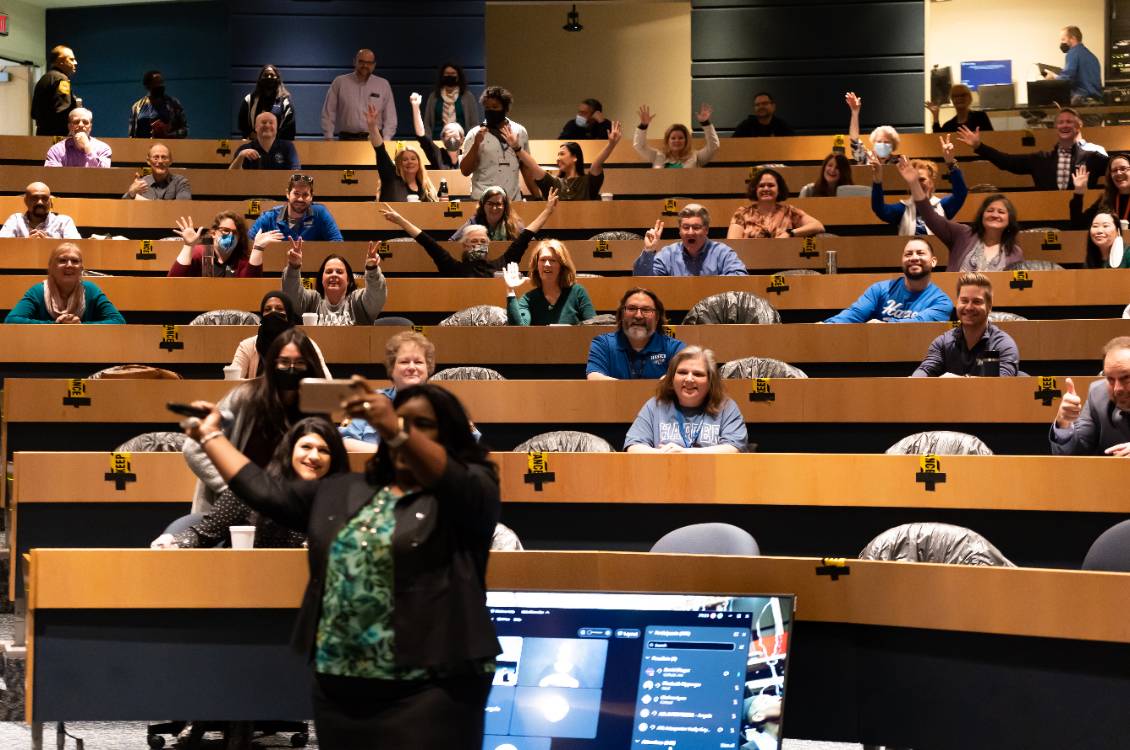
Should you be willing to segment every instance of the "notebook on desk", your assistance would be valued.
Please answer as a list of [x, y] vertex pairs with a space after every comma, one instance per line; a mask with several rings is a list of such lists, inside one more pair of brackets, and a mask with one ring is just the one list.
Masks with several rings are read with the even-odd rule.
[[793, 596], [764, 596], [490, 591], [486, 599], [502, 649], [486, 709], [484, 750], [532, 750], [673, 747], [692, 749], [777, 750], [781, 745], [787, 659], [794, 608]]

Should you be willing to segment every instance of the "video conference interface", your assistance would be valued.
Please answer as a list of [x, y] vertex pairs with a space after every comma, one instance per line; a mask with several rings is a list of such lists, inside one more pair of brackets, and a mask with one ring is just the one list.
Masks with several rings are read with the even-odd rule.
[[632, 748], [669, 748], [681, 750], [777, 750], [780, 746], [788, 641], [794, 602], [789, 596], [743, 597], [700, 595], [531, 592], [489, 592], [488, 604], [503, 653], [497, 658], [497, 669], [486, 709], [484, 750], [550, 750]]

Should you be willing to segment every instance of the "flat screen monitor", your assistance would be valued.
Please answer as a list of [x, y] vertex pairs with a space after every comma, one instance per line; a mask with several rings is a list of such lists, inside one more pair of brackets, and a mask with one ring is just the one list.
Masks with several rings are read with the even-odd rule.
[[710, 595], [490, 591], [486, 599], [502, 649], [486, 709], [484, 750], [593, 750], [663, 748], [679, 750], [780, 750], [787, 668], [794, 599], [787, 595], [740, 596]]
[[981, 84], [1009, 84], [1013, 83], [1011, 60], [993, 60], [991, 61], [969, 61], [961, 63], [961, 81], [975, 92]]

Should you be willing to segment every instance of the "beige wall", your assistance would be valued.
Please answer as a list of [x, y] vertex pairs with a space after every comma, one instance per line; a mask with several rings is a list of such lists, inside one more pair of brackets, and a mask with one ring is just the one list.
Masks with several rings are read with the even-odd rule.
[[[1105, 65], [1105, 31], [1104, 16], [1105, 0], [1074, 0], [1070, 3], [1054, 0], [951, 0], [947, 2], [925, 2], [925, 59], [927, 72], [935, 65], [951, 66], [955, 82], [960, 79], [960, 61], [1011, 59], [1018, 103], [1027, 100], [1026, 81], [1039, 79], [1037, 61], [1063, 67], [1064, 56], [1058, 48], [1062, 27], [1076, 25], [1082, 30], [1084, 44], [1099, 57], [1100, 64]], [[927, 75], [923, 87], [928, 98], [929, 79]]]
[[[8, 24], [9, 36], [0, 36], [0, 56], [16, 60], [31, 60], [41, 66], [45, 65], [45, 9], [16, 0], [5, 0], [0, 6], [9, 16]], [[0, 61], [0, 67], [6, 67], [11, 76], [9, 81], [0, 83], [0, 135], [25, 135], [31, 133], [28, 121], [30, 102], [28, 79], [32, 73], [28, 68], [15, 67]]]
[[661, 134], [672, 122], [692, 123], [690, 68], [690, 2], [617, 2], [595, 5], [577, 4], [583, 31], [568, 33], [561, 29], [572, 3], [518, 4], [487, 2], [486, 15], [487, 84], [506, 86], [516, 98], [512, 116], [527, 128], [532, 138], [555, 139], [563, 123], [575, 116], [577, 103], [584, 98], [598, 98], [609, 118], [624, 120], [626, 141], [639, 120], [635, 111], [646, 102], [657, 115], [650, 131]]

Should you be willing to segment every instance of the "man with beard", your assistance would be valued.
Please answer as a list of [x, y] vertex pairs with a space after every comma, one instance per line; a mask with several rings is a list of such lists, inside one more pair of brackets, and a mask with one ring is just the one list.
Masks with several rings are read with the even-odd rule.
[[41, 182], [33, 182], [25, 188], [24, 201], [27, 211], [12, 214], [0, 229], [0, 238], [34, 238], [81, 239], [72, 217], [52, 212], [52, 197], [49, 186]]
[[74, 95], [70, 78], [77, 71], [77, 61], [71, 48], [60, 45], [51, 50], [51, 61], [49, 70], [40, 78], [35, 87], [31, 107], [31, 115], [35, 122], [37, 135], [55, 135], [64, 136], [68, 134], [68, 117], [70, 112], [81, 105], [81, 101]]
[[903, 322], [944, 321], [949, 320], [954, 308], [951, 301], [930, 279], [937, 260], [930, 245], [925, 239], [915, 238], [908, 241], [904, 248], [902, 256], [903, 278], [873, 283], [849, 308], [823, 322], [830, 323]]
[[323, 205], [314, 203], [313, 188], [313, 178], [303, 174], [293, 174], [290, 178], [286, 195], [286, 204], [271, 209], [262, 213], [249, 232], [255, 248], [261, 250], [270, 242], [299, 239], [307, 241], [328, 241], [341, 242], [343, 238], [333, 217]]
[[1130, 337], [1122, 336], [1113, 339], [1104, 346], [1103, 378], [1091, 383], [1085, 409], [1070, 377], [1065, 380], [1066, 389], [1049, 436], [1051, 451], [1053, 455], [1111, 455], [1121, 457], [1130, 457]]
[[[948, 377], [989, 375], [1014, 376], [1018, 374], [1019, 352], [1014, 340], [1006, 333], [988, 321], [992, 306], [992, 284], [986, 275], [976, 272], [967, 272], [958, 277], [956, 312], [960, 325], [938, 336], [932, 343], [925, 358], [913, 374], [913, 378], [935, 376]], [[983, 359], [991, 352], [995, 353], [999, 363], [999, 372], [986, 372], [978, 364], [978, 359]]]
[[657, 379], [665, 375], [671, 358], [686, 345], [682, 342], [659, 331], [666, 322], [664, 306], [656, 294], [648, 289], [637, 287], [625, 291], [615, 315], [620, 330], [595, 337], [590, 347], [586, 371], [588, 380]]

